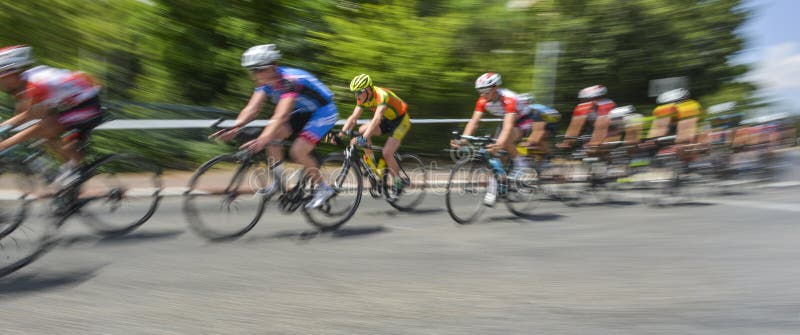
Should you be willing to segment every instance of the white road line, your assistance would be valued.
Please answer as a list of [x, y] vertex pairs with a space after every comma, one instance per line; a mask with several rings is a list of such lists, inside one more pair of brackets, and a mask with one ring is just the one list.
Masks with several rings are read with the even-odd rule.
[[776, 210], [796, 212], [800, 212], [800, 204], [776, 203], [772, 202], [754, 201], [742, 200], [720, 199], [713, 199], [712, 202], [724, 205], [753, 208]]

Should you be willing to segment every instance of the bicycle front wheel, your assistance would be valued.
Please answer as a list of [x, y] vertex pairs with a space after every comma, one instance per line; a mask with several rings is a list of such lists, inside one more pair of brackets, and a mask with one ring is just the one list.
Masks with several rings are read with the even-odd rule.
[[46, 201], [46, 193], [44, 181], [30, 171], [28, 171], [26, 165], [22, 165], [4, 170], [0, 176], [0, 186], [7, 191], [0, 195], [0, 239], [12, 233], [27, 217], [31, 207], [42, 207], [36, 205]]
[[458, 224], [467, 224], [473, 222], [482, 212], [485, 207], [483, 203], [484, 198], [487, 192], [487, 187], [489, 183], [496, 180], [491, 171], [484, 160], [474, 159], [465, 159], [457, 163], [451, 171], [446, 189], [446, 206], [449, 214]]
[[63, 220], [63, 218], [55, 218], [48, 216], [38, 215], [31, 217], [17, 225], [14, 230], [9, 231], [3, 238], [0, 238], [0, 278], [8, 275], [30, 264], [50, 250], [59, 241], [55, 238], [57, 230], [53, 220]]
[[[411, 211], [424, 200], [427, 184], [427, 171], [421, 158], [413, 154], [403, 154], [397, 156], [399, 168], [399, 176], [402, 180], [403, 184], [403, 188], [395, 200], [388, 201], [391, 206], [401, 211]], [[392, 189], [392, 178], [388, 172], [383, 175], [384, 190], [387, 195], [395, 190]]]
[[188, 188], [184, 195], [183, 211], [191, 229], [200, 235], [213, 241], [230, 239], [240, 237], [252, 229], [262, 216], [267, 200], [259, 190], [264, 190], [268, 185], [272, 185], [274, 179], [269, 172], [269, 168], [266, 163], [254, 160], [242, 162], [234, 154], [223, 154], [212, 159], [201, 166], [191, 177]]
[[320, 172], [322, 177], [335, 191], [334, 195], [325, 202], [321, 207], [314, 209], [307, 209], [303, 206], [303, 213], [312, 225], [323, 231], [335, 230], [348, 221], [355, 213], [359, 206], [363, 190], [363, 180], [358, 168], [353, 161], [341, 154], [335, 153], [323, 158], [320, 165]]
[[532, 215], [542, 198], [543, 193], [542, 188], [538, 181], [538, 173], [533, 168], [523, 173], [518, 173], [518, 177], [509, 180], [508, 192], [506, 196], [506, 204], [510, 212], [519, 217], [526, 217]]
[[154, 164], [139, 156], [131, 154], [114, 154], [99, 159], [87, 166], [84, 170], [76, 203], [80, 220], [101, 235], [108, 236], [121, 235], [129, 232], [137, 228], [147, 221], [154, 213], [161, 198], [160, 193], [162, 189], [160, 169]]

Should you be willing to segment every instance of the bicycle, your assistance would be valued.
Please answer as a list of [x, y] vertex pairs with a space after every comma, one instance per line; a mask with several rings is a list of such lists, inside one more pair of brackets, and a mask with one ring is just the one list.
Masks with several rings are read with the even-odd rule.
[[[699, 154], [708, 154], [710, 150], [708, 146], [697, 144], [675, 144], [676, 135], [659, 137], [651, 141], [655, 144], [654, 157], [649, 167], [650, 177], [647, 181], [649, 190], [644, 197], [644, 202], [651, 206], [664, 206], [670, 204], [677, 204], [691, 201], [700, 195], [714, 193], [713, 191], [723, 176], [724, 164], [715, 161], [716, 157], [712, 155], [699, 156]], [[694, 156], [694, 160], [687, 158]]]
[[[362, 147], [349, 143], [342, 154], [336, 153], [327, 156], [326, 160], [330, 162], [341, 161], [341, 171], [347, 171], [353, 166], [362, 178], [366, 177], [370, 184], [369, 193], [375, 199], [383, 198], [393, 207], [401, 211], [412, 211], [424, 200], [427, 183], [427, 175], [425, 166], [421, 158], [415, 154], [395, 152], [394, 157], [398, 165], [402, 188], [396, 189], [391, 182], [391, 176], [382, 156], [377, 165], [373, 164], [375, 160], [364, 152], [366, 150], [381, 151], [383, 147], [372, 145]], [[332, 135], [332, 139], [337, 144], [342, 144], [342, 139], [337, 135]], [[361, 136], [357, 130], [351, 130], [345, 136]], [[363, 192], [362, 188], [358, 188], [358, 193]], [[331, 133], [338, 134], [338, 132]]]
[[612, 195], [619, 191], [621, 185], [630, 174], [630, 155], [631, 147], [626, 145], [624, 141], [612, 141], [589, 147], [582, 145], [590, 140], [591, 136], [586, 135], [577, 137], [569, 136], [557, 136], [567, 140], [572, 140], [575, 144], [568, 148], [557, 148], [549, 162], [542, 164], [539, 170], [539, 175], [542, 188], [546, 190], [552, 199], [559, 200], [572, 207], [585, 204], [585, 199], [594, 198], [601, 203], [607, 203], [613, 201]]
[[136, 155], [123, 153], [104, 155], [79, 166], [71, 179], [64, 184], [54, 185], [55, 164], [46, 157], [40, 147], [45, 141], [40, 140], [26, 146], [18, 145], [3, 151], [0, 163], [0, 175], [15, 181], [18, 191], [3, 198], [2, 215], [0, 233], [0, 277], [10, 274], [33, 262], [57, 244], [56, 232], [69, 218], [77, 217], [98, 234], [105, 237], [119, 236], [131, 232], [146, 222], [155, 213], [161, 198], [161, 171], [159, 167]]
[[[519, 217], [528, 217], [536, 207], [534, 200], [541, 192], [535, 170], [515, 178], [508, 177], [506, 172], [511, 167], [510, 162], [504, 167], [502, 163], [487, 150], [486, 146], [495, 142], [494, 138], [487, 136], [480, 137], [459, 135], [456, 133], [454, 137], [458, 140], [468, 140], [468, 144], [459, 148], [468, 153], [455, 164], [449, 176], [445, 194], [446, 206], [449, 214], [458, 224], [469, 224], [476, 220], [487, 206], [484, 202], [484, 198], [489, 190], [491, 184], [496, 186], [498, 201], [504, 201], [510, 212]], [[464, 200], [456, 198], [462, 195], [466, 195], [468, 199]], [[464, 213], [459, 213], [463, 207], [467, 207]]]
[[[245, 150], [234, 153], [228, 153], [219, 155], [202, 164], [190, 178], [188, 188], [184, 193], [183, 211], [191, 229], [203, 237], [211, 241], [231, 240], [242, 236], [254, 228], [259, 221], [272, 198], [277, 196], [277, 208], [285, 214], [292, 214], [299, 208], [311, 225], [322, 231], [335, 230], [349, 220], [357, 209], [361, 194], [350, 190], [353, 186], [361, 189], [361, 178], [356, 174], [335, 174], [336, 170], [340, 165], [338, 161], [331, 161], [327, 158], [320, 160], [320, 170], [322, 174], [337, 175], [330, 184], [336, 193], [318, 209], [308, 209], [304, 206], [311, 200], [316, 186], [302, 169], [293, 172], [281, 169], [282, 161], [270, 162], [264, 151], [255, 154]], [[235, 145], [251, 140], [260, 134], [262, 128], [245, 128], [231, 143]], [[288, 146], [291, 142], [280, 141], [268, 145]], [[221, 119], [210, 127], [218, 131]]]

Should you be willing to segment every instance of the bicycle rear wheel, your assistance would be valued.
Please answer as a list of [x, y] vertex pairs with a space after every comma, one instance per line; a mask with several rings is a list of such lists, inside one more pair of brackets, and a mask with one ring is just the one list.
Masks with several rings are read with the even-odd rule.
[[102, 158], [90, 164], [84, 171], [76, 204], [79, 206], [77, 214], [81, 221], [93, 229], [96, 233], [106, 236], [122, 235], [134, 230], [146, 222], [154, 213], [161, 198], [160, 194], [162, 189], [160, 168], [149, 161], [137, 155], [129, 154], [114, 154]]
[[451, 171], [446, 189], [446, 206], [449, 214], [458, 224], [467, 224], [472, 222], [481, 214], [485, 207], [483, 203], [484, 198], [487, 192], [487, 184], [495, 178], [485, 161], [475, 158], [462, 160], [455, 165]]
[[307, 209], [303, 207], [303, 213], [312, 225], [323, 231], [335, 230], [348, 221], [355, 213], [359, 206], [363, 190], [363, 181], [359, 170], [352, 160], [347, 159], [344, 155], [337, 153], [326, 155], [321, 161], [320, 170], [322, 177], [334, 190], [335, 194], [320, 207], [315, 209]]
[[253, 228], [262, 216], [267, 200], [259, 191], [264, 189], [272, 183], [273, 178], [269, 172], [269, 168], [265, 162], [256, 160], [242, 162], [233, 154], [223, 154], [212, 159], [201, 166], [193, 175], [190, 180], [188, 189], [184, 195], [183, 211], [191, 229], [205, 238], [213, 241], [231, 239], [242, 236]]
[[[423, 201], [427, 185], [427, 171], [421, 158], [413, 154], [397, 155], [399, 168], [399, 175], [403, 182], [404, 186], [401, 192], [394, 201], [388, 201], [391, 206], [401, 211], [411, 211]], [[387, 195], [393, 191], [392, 186], [392, 178], [388, 172], [383, 175], [384, 190]]]

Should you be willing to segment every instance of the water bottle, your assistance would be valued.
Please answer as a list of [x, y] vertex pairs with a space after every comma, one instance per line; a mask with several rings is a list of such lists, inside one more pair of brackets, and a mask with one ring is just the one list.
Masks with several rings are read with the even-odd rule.
[[505, 174], [505, 170], [503, 169], [502, 162], [497, 158], [489, 158], [489, 163], [493, 170], [498, 174]]

